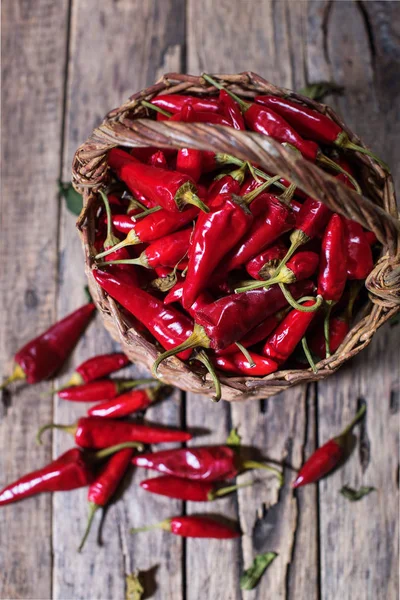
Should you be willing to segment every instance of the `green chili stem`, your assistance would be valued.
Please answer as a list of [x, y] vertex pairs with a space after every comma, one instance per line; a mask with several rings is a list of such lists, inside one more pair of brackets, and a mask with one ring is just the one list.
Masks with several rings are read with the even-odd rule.
[[90, 502], [89, 505], [89, 515], [87, 525], [83, 536], [80, 544], [78, 548], [78, 552], [80, 553], [81, 552], [89, 534], [94, 517], [96, 512], [99, 507], [99, 506], [94, 503]]
[[318, 370], [313, 359], [305, 336], [302, 339], [302, 344], [303, 350], [313, 372], [317, 374]]
[[238, 96], [229, 90], [227, 89], [221, 84], [215, 80], [209, 75], [203, 72], [202, 77], [203, 79], [214, 86], [215, 87], [220, 90], [225, 90], [235, 101], [239, 103], [241, 110], [244, 112], [250, 108], [251, 104], [246, 102], [243, 100]]
[[330, 349], [330, 333], [329, 329], [330, 321], [330, 317], [333, 305], [331, 302], [328, 306], [328, 307], [324, 322], [324, 333], [326, 352], [326, 358], [330, 357], [331, 356]]
[[251, 356], [249, 352], [241, 343], [237, 342], [235, 342], [235, 344], [245, 357], [249, 363], [250, 367], [250, 368], [254, 368], [256, 365]]
[[390, 169], [386, 162], [379, 158], [375, 153], [354, 143], [347, 139], [346, 143], [340, 144], [341, 147], [361, 153], [368, 156], [372, 158], [377, 162], [390, 174]]
[[356, 414], [354, 418], [350, 423], [351, 424], [347, 425], [340, 435], [339, 437], [345, 437], [354, 427], [358, 422], [364, 415], [366, 411], [366, 404], [364, 403], [361, 407]]
[[188, 349], [194, 348], [198, 346], [208, 348], [210, 345], [210, 341], [203, 327], [202, 327], [195, 323], [194, 328], [192, 333], [184, 342], [177, 346], [171, 349], [160, 354], [154, 363], [152, 367], [152, 374], [157, 378], [157, 370], [161, 362], [170, 357], [175, 355]]
[[172, 115], [173, 114], [145, 100], [141, 100], [141, 105], [152, 110], [161, 114], [167, 117], [171, 117]]
[[256, 197], [266, 189], [278, 181], [282, 177], [279, 175], [269, 178], [262, 184], [261, 185], [242, 197], [246, 204], [250, 204]]
[[130, 533], [133, 534], [140, 532], [148, 531], [152, 529], [160, 528], [167, 531], [170, 531], [171, 527], [170, 526], [170, 519], [166, 519], [166, 520], [150, 525], [138, 528], [134, 528], [130, 529]]
[[4, 389], [6, 387], [11, 383], [18, 380], [24, 380], [26, 379], [26, 375], [18, 363], [14, 368], [13, 372], [0, 386], [0, 390]]
[[73, 435], [75, 435], [77, 429], [77, 425], [76, 424], [68, 425], [64, 425], [52, 423], [51, 423], [41, 426], [37, 432], [36, 439], [37, 443], [40, 445], [42, 444], [42, 440], [41, 438], [44, 431], [51, 429], [57, 429], [62, 430]]
[[278, 479], [279, 483], [279, 487], [282, 487], [284, 480], [283, 473], [274, 467], [266, 464], [251, 460], [247, 460], [240, 464], [243, 470], [248, 469], [263, 469], [268, 470], [275, 474]]
[[134, 222], [142, 218], [159, 211], [163, 209], [162, 208], [161, 206], [156, 206], [145, 210], [142, 212], [135, 215], [132, 215], [131, 217]]
[[337, 163], [323, 154], [318, 154], [317, 160], [320, 164], [324, 165], [333, 170], [346, 175], [353, 185], [358, 194], [362, 194], [361, 188], [355, 178], [344, 169]]
[[213, 402], [219, 402], [221, 398], [221, 384], [219, 379], [215, 371], [214, 367], [210, 361], [209, 358], [204, 350], [200, 350], [196, 355], [196, 360], [199, 360], [207, 369], [209, 373], [213, 380], [215, 388], [215, 395], [213, 399], [212, 398]]
[[322, 296], [318, 295], [315, 299], [315, 303], [313, 306], [305, 307], [298, 303], [287, 289], [284, 284], [280, 283], [279, 282], [279, 286], [285, 298], [290, 305], [295, 309], [304, 312], [313, 312], [319, 309], [323, 301]]
[[112, 230], [112, 218], [111, 211], [109, 203], [108, 198], [104, 191], [100, 189], [99, 193], [102, 198], [105, 207], [107, 218], [107, 236], [105, 241], [103, 245], [106, 250], [114, 246], [119, 243], [119, 240], [113, 235]]
[[249, 487], [253, 485], [255, 481], [250, 481], [250, 482], [228, 486], [210, 492], [209, 495], [209, 499], [210, 501], [224, 496], [244, 487]]

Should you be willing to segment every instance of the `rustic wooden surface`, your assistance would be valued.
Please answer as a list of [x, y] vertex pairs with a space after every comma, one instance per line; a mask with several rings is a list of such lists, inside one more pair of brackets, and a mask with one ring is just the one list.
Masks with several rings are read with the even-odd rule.
[[[208, 428], [204, 442], [222, 442], [232, 426], [237, 426], [245, 444], [259, 446], [266, 457], [284, 463], [287, 483], [278, 497], [273, 477], [262, 475], [260, 483], [212, 506], [175, 502], [145, 494], [137, 485], [144, 474], [133, 472], [129, 490], [107, 510], [101, 526], [102, 546], [96, 543], [100, 514], [82, 556], [76, 552], [87, 514], [85, 490], [32, 499], [0, 510], [0, 598], [122, 600], [125, 596], [125, 575], [137, 569], [143, 572], [147, 595], [160, 600], [313, 599], [333, 600], [396, 599], [398, 587], [398, 504], [399, 326], [386, 326], [363, 354], [322, 385], [296, 389], [269, 400], [242, 405], [211, 405], [205, 398], [173, 392], [172, 397], [147, 412], [148, 420]], [[1, 225], [1, 363], [4, 374], [16, 349], [55, 320], [79, 306], [84, 300], [83, 260], [73, 218], [57, 195], [56, 178], [68, 179], [73, 152], [107, 111], [166, 71], [256, 72], [279, 85], [298, 89], [308, 82], [329, 78], [345, 86], [344, 96], [328, 98], [350, 124], [392, 166], [398, 179], [400, 143], [399, 93], [400, 35], [399, 3], [395, 2], [306, 1], [174, 0], [35, 1], [3, 0], [2, 70], [3, 119]], [[42, 448], [33, 443], [37, 427], [46, 421], [73, 422], [83, 409], [39, 396], [52, 390], [47, 382], [33, 388], [15, 387], [12, 395], [3, 392], [0, 405], [0, 486], [58, 455], [72, 443], [66, 433], [49, 434]], [[316, 446], [339, 431], [362, 399], [368, 403], [367, 421], [356, 431], [357, 446], [346, 465], [321, 483], [292, 493], [289, 486], [293, 472]], [[239, 521], [244, 535], [238, 542], [181, 541], [160, 531], [131, 537], [129, 527], [183, 513], [202, 511], [219, 512]], [[271, 550], [280, 554], [254, 592], [241, 592], [238, 578], [257, 553]], [[96, 321], [81, 341], [65, 371], [94, 353], [112, 350], [114, 344]], [[357, 504], [350, 503], [337, 493], [343, 485], [374, 485], [378, 490]]]

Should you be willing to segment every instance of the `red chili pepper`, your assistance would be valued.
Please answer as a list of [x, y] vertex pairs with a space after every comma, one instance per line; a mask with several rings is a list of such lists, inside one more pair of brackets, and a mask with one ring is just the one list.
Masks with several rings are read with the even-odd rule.
[[[206, 290], [198, 295], [194, 303], [188, 309], [189, 314], [194, 318], [196, 317], [197, 311], [211, 303], [214, 299], [212, 295]], [[184, 285], [183, 282], [178, 282], [169, 292], [164, 299], [164, 304], [167, 305], [174, 302], [180, 302], [182, 301]]]
[[278, 369], [278, 365], [275, 361], [252, 352], [248, 352], [252, 360], [252, 365], [241, 351], [236, 353], [225, 355], [220, 355], [213, 358], [213, 364], [221, 370], [225, 371], [232, 374], [251, 376], [265, 376], [277, 370]]
[[220, 106], [218, 100], [213, 98], [178, 95], [179, 94], [166, 94], [164, 95], [156, 96], [151, 101], [152, 104], [174, 114], [181, 111], [184, 106], [189, 103], [194, 108], [199, 111], [218, 113], [220, 109]]
[[[148, 162], [154, 154], [160, 150], [156, 147], [136, 147], [130, 149], [129, 152], [134, 157], [142, 162]], [[176, 150], [164, 148], [162, 152], [166, 156], [170, 157], [176, 155]]]
[[219, 99], [219, 103], [221, 107], [221, 112], [227, 119], [231, 121], [234, 128], [238, 130], [245, 130], [245, 125], [244, 121], [239, 105], [231, 97], [225, 90], [220, 90]]
[[85, 384], [73, 386], [61, 389], [57, 392], [60, 399], [76, 402], [91, 402], [109, 399], [113, 398], [123, 391], [153, 380], [140, 379], [136, 380], [126, 380], [104, 379], [103, 380], [93, 381]]
[[347, 252], [347, 278], [353, 280], [361, 280], [366, 278], [372, 270], [374, 265], [371, 248], [365, 232], [360, 224], [350, 219], [344, 219], [345, 236]]
[[156, 477], [142, 481], [139, 485], [146, 491], [171, 498], [180, 499], [185, 501], [206, 502], [215, 500], [228, 494], [240, 488], [251, 484], [234, 485], [222, 487], [222, 488], [211, 482], [184, 480], [180, 478], [167, 475]]
[[103, 468], [101, 472], [91, 484], [88, 491], [89, 515], [87, 526], [83, 537], [77, 552], [82, 550], [90, 531], [94, 516], [98, 508], [106, 506], [114, 494], [129, 466], [134, 450], [130, 448], [125, 448], [112, 456]]
[[326, 228], [322, 242], [320, 269], [318, 279], [318, 293], [322, 295], [325, 301], [332, 303], [337, 302], [341, 297], [346, 283], [347, 275], [347, 259], [346, 244], [344, 222], [338, 214], [334, 214], [331, 218]]
[[246, 269], [249, 275], [255, 279], [260, 280], [267, 279], [271, 277], [279, 262], [285, 255], [287, 251], [286, 245], [280, 240], [247, 262]]
[[[291, 355], [304, 336], [311, 322], [316, 315], [316, 311], [310, 312], [306, 312], [298, 310], [293, 310], [286, 316], [267, 340], [262, 350], [262, 354], [272, 359], [279, 365], [283, 364]], [[315, 305], [315, 300], [305, 302], [304, 306], [310, 307]]]
[[[104, 290], [142, 323], [166, 349], [174, 348], [186, 340], [193, 331], [193, 323], [188, 317], [171, 307], [165, 307], [162, 301], [139, 288], [103, 271], [94, 270], [93, 275], [97, 282]], [[187, 350], [177, 355], [184, 360], [190, 356], [191, 351]]]
[[202, 152], [199, 150], [187, 148], [183, 148], [178, 151], [177, 157], [176, 170], [189, 176], [193, 181], [197, 183], [202, 173]]
[[305, 485], [317, 481], [336, 467], [345, 455], [345, 451], [347, 439], [353, 428], [364, 415], [367, 406], [364, 403], [353, 420], [342, 432], [339, 436], [331, 439], [315, 451], [302, 467], [299, 472], [295, 481], [292, 485], [293, 489]]
[[88, 485], [93, 480], [94, 476], [82, 450], [74, 448], [66, 452], [46, 466], [40, 469], [25, 475], [16, 481], [3, 488], [0, 492], [0, 506], [2, 506], [42, 492], [67, 491]]
[[108, 155], [108, 164], [133, 192], [137, 190], [151, 202], [154, 206], [158, 205], [172, 212], [178, 212], [182, 210], [186, 204], [193, 204], [205, 212], [208, 212], [208, 208], [200, 199], [196, 194], [196, 189], [193, 181], [186, 175], [177, 172], [143, 164], [125, 152], [116, 148], [112, 148]]
[[96, 308], [93, 303], [88, 303], [67, 316], [53, 325], [43, 333], [26, 344], [14, 355], [15, 367], [13, 373], [0, 387], [2, 389], [15, 380], [25, 380], [30, 384], [36, 383], [49, 378], [62, 367], [82, 334]]
[[208, 199], [207, 201], [208, 205], [214, 201], [217, 197], [223, 194], [242, 195], [240, 186], [243, 181], [244, 177], [245, 170], [241, 168], [230, 173], [225, 175], [219, 179], [215, 180], [211, 185], [208, 191]]
[[118, 444], [131, 442], [147, 444], [152, 444], [172, 442], [186, 442], [193, 438], [189, 432], [163, 427], [149, 426], [127, 421], [119, 421], [102, 417], [88, 416], [90, 417], [81, 417], [76, 424], [71, 425], [47, 424], [40, 428], [37, 437], [40, 443], [42, 433], [49, 429], [60, 429], [75, 436], [75, 443], [82, 448], [95, 449], [107, 448]]
[[168, 164], [165, 155], [162, 151], [158, 150], [148, 158], [147, 164], [151, 165], [152, 166], [161, 168], [166, 169], [168, 169]]
[[364, 231], [364, 233], [368, 242], [370, 245], [371, 246], [377, 243], [378, 243], [378, 238], [377, 240], [376, 234], [370, 231]]
[[142, 390], [131, 390], [112, 399], [95, 405], [89, 408], [88, 415], [91, 416], [113, 418], [117, 418], [128, 415], [135, 412], [146, 409], [150, 404], [154, 402], [158, 394], [158, 389], [154, 388], [149, 388]]
[[[284, 309], [268, 317], [257, 326], [247, 333], [239, 342], [243, 347], [248, 348], [265, 339], [276, 327], [288, 312], [288, 309]], [[215, 354], [223, 356], [228, 354], [237, 353], [238, 349], [237, 344], [231, 344], [231, 345], [222, 350], [217, 350]]]
[[240, 533], [228, 526], [217, 521], [212, 518], [203, 516], [176, 516], [150, 526], [132, 529], [129, 532], [136, 533], [149, 530], [155, 528], [159, 528], [172, 533], [181, 537], [219, 539], [231, 539], [240, 537]]
[[219, 114], [210, 112], [196, 110], [191, 104], [186, 104], [179, 113], [174, 114], [169, 120], [173, 121], [182, 122], [203, 123], [221, 125], [231, 127], [233, 126], [231, 120], [226, 118]]
[[135, 466], [152, 469], [165, 474], [180, 478], [198, 481], [209, 482], [222, 481], [236, 477], [241, 472], [248, 469], [259, 468], [268, 470], [274, 473], [282, 485], [282, 473], [269, 465], [255, 461], [243, 459], [232, 447], [223, 445], [183, 448], [177, 448], [170, 450], [162, 450], [157, 452], [140, 454], [133, 457], [132, 462]]
[[296, 102], [291, 101], [285, 98], [273, 96], [256, 96], [255, 101], [273, 110], [284, 118], [303, 136], [308, 139], [325, 144], [335, 144], [341, 148], [353, 150], [370, 156], [386, 168], [386, 164], [370, 151], [351, 142], [347, 134], [343, 129], [327, 116]]
[[110, 354], [98, 355], [85, 361], [75, 369], [74, 373], [67, 384], [68, 386], [79, 385], [90, 382], [103, 377], [111, 373], [119, 370], [129, 364], [130, 360], [124, 353], [114, 353]]

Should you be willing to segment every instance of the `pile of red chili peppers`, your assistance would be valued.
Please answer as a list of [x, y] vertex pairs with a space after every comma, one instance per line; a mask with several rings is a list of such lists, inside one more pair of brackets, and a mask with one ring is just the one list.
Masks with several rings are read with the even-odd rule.
[[[164, 351], [154, 363], [153, 374], [164, 359], [176, 355], [201, 373], [207, 368], [216, 386], [215, 400], [220, 398], [218, 375], [265, 377], [281, 368], [309, 367], [316, 373], [318, 362], [337, 350], [349, 332], [351, 320], [350, 301], [354, 305], [354, 281], [363, 281], [373, 268], [373, 246], [377, 239], [357, 223], [332, 212], [316, 198], [312, 198], [277, 174], [264, 174], [258, 167], [228, 155], [186, 148], [178, 150], [144, 147], [140, 148], [113, 148], [108, 155], [111, 183], [107, 194], [101, 193], [93, 252], [95, 260], [93, 274], [98, 284], [132, 316], [134, 324], [152, 336]], [[205, 74], [204, 79], [214, 86], [214, 95], [202, 96], [164, 94], [142, 102], [148, 118], [219, 125], [266, 135], [294, 148], [308, 160], [316, 162], [347, 185], [360, 192], [354, 152], [367, 152], [350, 142], [345, 133], [328, 117], [299, 103], [272, 96], [256, 96], [253, 102], [245, 101]]]

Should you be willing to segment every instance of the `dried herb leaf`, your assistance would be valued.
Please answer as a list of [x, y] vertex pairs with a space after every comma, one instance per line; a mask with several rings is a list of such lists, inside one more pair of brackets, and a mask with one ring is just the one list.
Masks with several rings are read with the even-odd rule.
[[348, 486], [343, 486], [340, 491], [343, 496], [352, 502], [358, 501], [373, 491], [377, 491], [375, 487], [365, 486], [361, 487], [357, 490], [352, 488]]
[[139, 579], [139, 573], [137, 572], [126, 576], [126, 600], [141, 600], [144, 593], [144, 589]]
[[241, 444], [241, 437], [238, 433], [237, 428], [233, 428], [230, 432], [226, 441], [226, 445], [231, 446], [240, 446]]
[[309, 98], [314, 100], [319, 101], [323, 100], [327, 95], [332, 94], [337, 94], [341, 95], [345, 89], [334, 82], [321, 81], [310, 84], [297, 92]]
[[259, 555], [254, 558], [253, 563], [250, 568], [245, 571], [244, 572], [240, 579], [240, 585], [241, 589], [248, 590], [255, 588], [265, 571], [273, 561], [278, 555], [277, 553], [273, 552], [267, 552]]
[[74, 189], [71, 183], [64, 183], [59, 180], [58, 183], [59, 187], [59, 191], [65, 199], [68, 210], [75, 215], [79, 216], [83, 206], [83, 199], [81, 195]]

